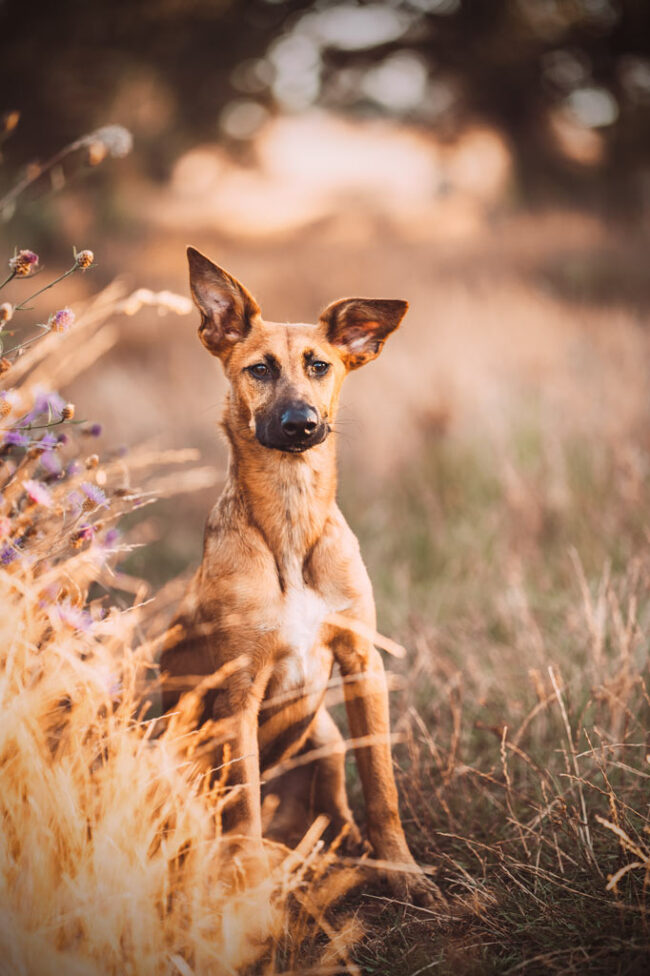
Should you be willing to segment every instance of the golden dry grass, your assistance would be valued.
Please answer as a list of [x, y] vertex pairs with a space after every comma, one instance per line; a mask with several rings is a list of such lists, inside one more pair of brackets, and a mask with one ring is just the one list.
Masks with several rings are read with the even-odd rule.
[[[312, 825], [296, 852], [271, 845], [267, 872], [253, 883], [245, 864], [234, 859], [220, 830], [219, 808], [227, 792], [227, 767], [215, 785], [196, 775], [181, 748], [189, 730], [175, 719], [154, 739], [152, 723], [142, 718], [157, 641], [144, 638], [156, 621], [159, 605], [146, 598], [147, 586], [114, 568], [130, 547], [111, 530], [120, 515], [161, 495], [193, 490], [215, 481], [211, 468], [186, 468], [194, 453], [139, 450], [102, 459], [84, 454], [87, 441], [75, 441], [52, 449], [66, 458], [62, 474], [54, 476], [44, 468], [39, 425], [27, 426], [24, 420], [43, 389], [68, 379], [109, 346], [114, 334], [107, 320], [121, 312], [134, 313], [143, 300], [174, 308], [174, 296], [138, 294], [126, 298], [111, 288], [83, 310], [69, 336], [50, 335], [15, 362], [6, 379], [13, 381], [5, 425], [33, 439], [31, 446], [5, 448], [2, 476], [3, 564], [0, 570], [0, 969], [11, 974], [215, 974], [290, 971], [299, 955], [315, 974], [352, 969], [347, 949], [361, 934], [355, 920], [327, 921], [326, 912], [357, 879], [354, 869], [340, 867], [322, 848], [323, 823]], [[50, 432], [58, 426], [55, 406], [44, 422]]]
[[[153, 740], [136, 718], [135, 676], [145, 665], [183, 584], [175, 578], [200, 557], [201, 526], [216, 488], [206, 487], [132, 516], [118, 576], [100, 577], [120, 606], [86, 634], [48, 621], [35, 580], [14, 563], [2, 571], [12, 594], [5, 619], [10, 707], [28, 718], [23, 724], [0, 722], [12, 752], [1, 768], [9, 783], [6, 815], [23, 827], [25, 840], [3, 855], [5, 939], [13, 971], [38, 972], [37, 965], [80, 971], [188, 972], [304, 972], [329, 966], [388, 976], [524, 973], [645, 974], [650, 957], [648, 764], [650, 588], [647, 521], [649, 457], [647, 289], [643, 282], [644, 233], [619, 234], [592, 218], [566, 214], [503, 217], [468, 239], [446, 243], [441, 227], [430, 238], [353, 212], [287, 237], [243, 241], [206, 228], [165, 230], [133, 204], [142, 234], [113, 245], [115, 268], [136, 267], [152, 289], [184, 288], [181, 255], [188, 236], [251, 287], [269, 316], [309, 320], [332, 298], [352, 293], [410, 298], [409, 318], [376, 364], [350, 379], [341, 426], [341, 503], [359, 537], [375, 584], [381, 629], [408, 648], [407, 660], [394, 666], [393, 724], [404, 820], [416, 858], [436, 869], [441, 905], [434, 914], [397, 904], [372, 883], [338, 903], [351, 879], [310, 833], [296, 859], [275, 851], [275, 875], [256, 890], [226, 895], [213, 810], [220, 802], [179, 763], [172, 733]], [[152, 313], [103, 327], [77, 353], [42, 362], [75, 397], [109, 425], [103, 444], [153, 437], [168, 448], [197, 443], [221, 465], [214, 430], [224, 387], [217, 368], [199, 348], [191, 317], [160, 318]], [[149, 466], [165, 459], [151, 447], [145, 460], [107, 458], [107, 491], [129, 469], [127, 484], [147, 488]], [[62, 572], [89, 572], [84, 548], [65, 557]], [[146, 608], [137, 577], [168, 584]], [[153, 480], [167, 493], [181, 486], [176, 469]], [[349, 787], [361, 819], [360, 790], [351, 763]], [[123, 668], [122, 691], [116, 697], [105, 684]], [[75, 811], [99, 817], [90, 833]], [[61, 723], [55, 743], [46, 733], [57, 715]], [[16, 758], [15, 728], [21, 729], [23, 758]], [[27, 783], [36, 783], [39, 803], [31, 806]], [[55, 666], [43, 671], [44, 645]], [[74, 379], [75, 357], [87, 370]]]

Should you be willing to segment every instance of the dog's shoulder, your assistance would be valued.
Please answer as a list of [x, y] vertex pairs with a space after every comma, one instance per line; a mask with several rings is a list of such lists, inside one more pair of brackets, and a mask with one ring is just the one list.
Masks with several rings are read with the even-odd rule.
[[324, 524], [322, 532], [312, 552], [312, 561], [318, 564], [327, 563], [331, 572], [338, 565], [343, 571], [347, 566], [351, 572], [356, 572], [362, 560], [359, 541], [337, 505], [333, 505]]
[[234, 492], [226, 491], [213, 508], [205, 524], [203, 562], [209, 566], [209, 575], [224, 574], [235, 571], [242, 573], [248, 562], [259, 568], [262, 563], [274, 569], [274, 562], [266, 544], [263, 535], [241, 501]]
[[225, 630], [236, 617], [243, 616], [260, 622], [260, 626], [266, 626], [267, 609], [280, 595], [276, 562], [259, 529], [249, 519], [238, 501], [225, 494], [211, 512], [205, 528], [203, 558], [194, 588], [196, 604], [201, 616], [221, 619]]
[[358, 540], [337, 506], [333, 506], [320, 538], [311, 553], [305, 569], [307, 581], [322, 595], [329, 605], [339, 608], [355, 607], [364, 609], [364, 616], [374, 615], [374, 604], [370, 579], [362, 557]]

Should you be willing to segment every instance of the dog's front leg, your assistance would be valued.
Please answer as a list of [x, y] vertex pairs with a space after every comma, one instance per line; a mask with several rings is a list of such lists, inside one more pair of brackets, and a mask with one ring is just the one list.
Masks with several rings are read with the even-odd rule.
[[251, 701], [229, 719], [230, 735], [223, 756], [226, 763], [228, 796], [222, 814], [222, 826], [224, 831], [257, 844], [261, 847], [262, 839], [259, 756], [257, 727], [258, 723], [258, 710], [256, 702]]
[[[427, 905], [433, 902], [433, 893], [430, 884], [418, 868], [409, 850], [399, 815], [397, 790], [392, 767], [388, 698], [386, 678], [380, 655], [371, 643], [348, 631], [339, 633], [334, 641], [335, 654], [344, 678], [344, 695], [352, 739], [362, 741], [354, 748], [362, 784], [366, 809], [369, 840], [378, 858], [395, 864], [397, 870], [388, 872], [388, 880], [397, 896]], [[401, 872], [397, 869], [400, 864], [405, 869]]]
[[256, 696], [249, 696], [240, 708], [232, 711], [226, 722], [228, 729], [226, 740], [220, 751], [217, 776], [225, 771], [226, 794], [221, 809], [221, 829], [224, 842], [222, 850], [225, 857], [224, 876], [236, 888], [255, 885], [268, 875], [269, 867], [262, 836], [259, 746], [258, 741], [258, 722], [259, 702]]
[[223, 829], [262, 847], [260, 764], [258, 728], [260, 705], [265, 693], [271, 671], [269, 666], [258, 663], [250, 672], [246, 667], [236, 672], [217, 695], [213, 707], [214, 717], [226, 721], [227, 737], [227, 751], [223, 754], [226, 764], [229, 795], [222, 818]]

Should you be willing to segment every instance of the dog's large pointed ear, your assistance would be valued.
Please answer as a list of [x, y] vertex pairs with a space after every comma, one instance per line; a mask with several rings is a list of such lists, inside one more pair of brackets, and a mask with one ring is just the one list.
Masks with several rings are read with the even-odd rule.
[[215, 264], [193, 247], [187, 247], [192, 297], [201, 314], [199, 337], [208, 350], [214, 355], [222, 358], [228, 354], [234, 344], [243, 339], [250, 330], [252, 321], [260, 312], [259, 306], [245, 288], [232, 276]]
[[321, 315], [320, 320], [325, 329], [327, 340], [338, 348], [348, 369], [356, 369], [378, 356], [388, 335], [398, 327], [408, 308], [408, 302], [400, 300], [376, 300], [355, 298], [340, 300], [328, 306]]

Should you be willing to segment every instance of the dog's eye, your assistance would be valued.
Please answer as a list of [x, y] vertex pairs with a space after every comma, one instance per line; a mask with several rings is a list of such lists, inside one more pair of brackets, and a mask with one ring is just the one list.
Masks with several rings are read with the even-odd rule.
[[262, 379], [268, 377], [270, 374], [270, 370], [267, 364], [263, 363], [256, 363], [246, 368], [254, 377]]
[[314, 375], [319, 376], [324, 376], [328, 371], [330, 367], [330, 364], [323, 361], [315, 361], [311, 363], [311, 370]]

